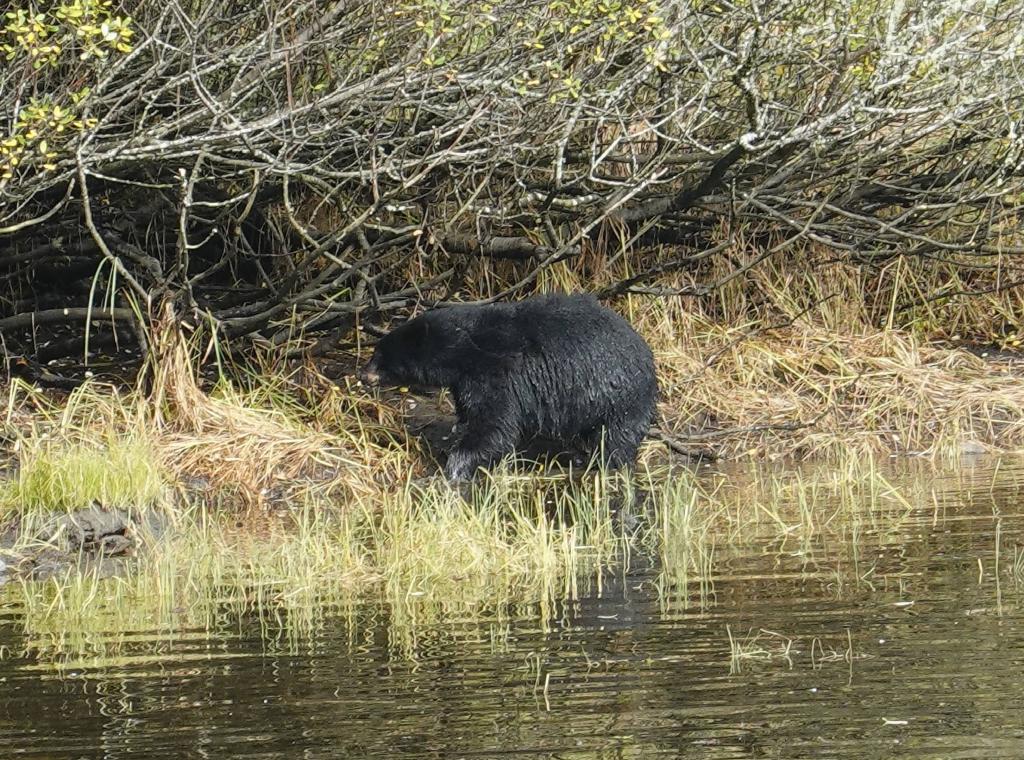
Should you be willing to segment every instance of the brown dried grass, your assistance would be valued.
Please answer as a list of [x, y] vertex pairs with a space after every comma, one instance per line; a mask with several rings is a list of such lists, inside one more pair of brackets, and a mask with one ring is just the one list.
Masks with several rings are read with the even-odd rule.
[[[667, 429], [709, 442], [720, 457], [809, 457], [896, 453], [944, 457], [984, 449], [1004, 451], [1024, 449], [1024, 357], [996, 350], [970, 350], [956, 345], [966, 336], [1011, 347], [1015, 338], [1001, 327], [1024, 316], [1019, 293], [1009, 292], [964, 301], [959, 308], [946, 304], [901, 312], [901, 322], [884, 305], [908, 300], [912, 294], [938, 288], [935, 279], [954, 276], [953, 272], [904, 272], [882, 283], [879, 274], [846, 264], [817, 262], [810, 253], [804, 260], [772, 261], [712, 298], [655, 300], [631, 295], [622, 305], [655, 349], [664, 401], [661, 406]], [[678, 277], [676, 286], [694, 285], [693, 278]], [[942, 308], [955, 316], [947, 318], [935, 310]]]
[[655, 343], [664, 400], [661, 407], [666, 427], [677, 433], [711, 437], [719, 454], [726, 457], [749, 456], [768, 458], [890, 453], [937, 455], [958, 454], [970, 446], [1006, 450], [1024, 448], [1024, 384], [1019, 363], [981, 358], [961, 349], [929, 346], [911, 334], [882, 330], [843, 335], [809, 324], [798, 324], [767, 334], [747, 335], [741, 330], [716, 327], [691, 316], [663, 325]]
[[225, 381], [209, 392], [201, 387], [193, 360], [197, 350], [182, 334], [174, 319], [168, 315], [155, 333], [151, 388], [148, 407], [152, 411], [156, 445], [167, 468], [178, 478], [201, 478], [237, 494], [246, 504], [258, 503], [267, 498], [295, 497], [298, 490], [321, 489], [343, 500], [374, 493], [383, 481], [397, 477], [399, 448], [370, 434], [370, 428], [400, 430], [387, 407], [344, 391], [311, 368], [301, 374], [303, 386], [277, 368], [266, 366], [246, 392]]

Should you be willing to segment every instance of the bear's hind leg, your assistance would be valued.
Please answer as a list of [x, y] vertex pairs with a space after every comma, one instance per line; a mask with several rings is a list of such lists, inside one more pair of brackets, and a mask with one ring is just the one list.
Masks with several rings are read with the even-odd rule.
[[598, 456], [604, 468], [613, 471], [632, 466], [635, 462], [638, 449], [647, 432], [647, 426], [633, 421], [633, 424], [603, 426], [587, 437], [588, 443], [594, 454]]

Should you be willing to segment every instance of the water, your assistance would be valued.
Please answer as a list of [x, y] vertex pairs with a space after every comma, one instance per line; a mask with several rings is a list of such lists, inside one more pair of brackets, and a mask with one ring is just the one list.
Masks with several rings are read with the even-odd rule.
[[[794, 525], [784, 532], [769, 519], [717, 541], [708, 578], [666, 576], [660, 562], [636, 558], [635, 568], [543, 618], [538, 607], [443, 610], [419, 623], [397, 622], [386, 607], [369, 599], [349, 607], [325, 608], [309, 635], [276, 638], [257, 614], [226, 615], [196, 629], [169, 631], [112, 626], [81, 663], [51, 656], [39, 631], [26, 630], [26, 613], [13, 592], [0, 609], [0, 742], [6, 756], [52, 758], [190, 757], [413, 758], [1024, 758], [1024, 639], [1021, 487], [1024, 465], [1003, 459], [937, 473], [924, 465], [902, 464], [885, 476], [912, 500], [895, 510], [871, 510], [858, 523], [819, 494], [813, 513], [830, 526], [809, 538]], [[741, 484], [750, 473], [724, 473], [724, 481]]]

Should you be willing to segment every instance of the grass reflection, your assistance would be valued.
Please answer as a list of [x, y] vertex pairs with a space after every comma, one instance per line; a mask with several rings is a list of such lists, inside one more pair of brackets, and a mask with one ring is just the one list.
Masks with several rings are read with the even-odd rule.
[[[721, 580], [745, 575], [758, 582], [801, 574], [834, 594], [903, 588], [903, 558], [923, 526], [934, 526], [956, 512], [947, 502], [960, 490], [977, 495], [967, 472], [940, 491], [928, 466], [895, 476], [869, 461], [851, 461], [838, 468], [753, 469], [696, 476], [688, 471], [647, 470], [635, 482], [599, 475], [575, 479], [528, 476], [504, 469], [462, 495], [441, 482], [406, 482], [385, 505], [356, 496], [344, 506], [311, 498], [280, 515], [232, 513], [215, 505], [194, 504], [177, 512], [173, 527], [113, 575], [86, 560], [49, 580], [8, 584], [1, 592], [3, 605], [16, 609], [24, 624], [26, 646], [45, 662], [68, 668], [156, 657], [171, 642], [212, 631], [225, 635], [256, 623], [268, 647], [298, 651], [341, 617], [358, 633], [361, 604], [369, 599], [378, 601], [390, 644], [397, 657], [415, 658], [438, 625], [479, 639], [482, 625], [497, 647], [514, 621], [532, 620], [542, 629], [551, 626], [572, 599], [601, 594], [610, 575], [651, 563], [664, 614], [713, 609]], [[1002, 570], [1020, 586], [1021, 551], [1005, 549]]]

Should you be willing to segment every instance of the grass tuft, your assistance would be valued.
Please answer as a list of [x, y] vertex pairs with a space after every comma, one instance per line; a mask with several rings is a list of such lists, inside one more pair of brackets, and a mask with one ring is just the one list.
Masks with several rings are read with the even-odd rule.
[[0, 482], [0, 515], [38, 511], [68, 511], [85, 507], [96, 501], [107, 507], [137, 510], [155, 505], [165, 490], [165, 481], [156, 457], [148, 441], [130, 438], [112, 439], [105, 444], [75, 443], [45, 439], [26, 439], [18, 449], [19, 463], [17, 477]]

